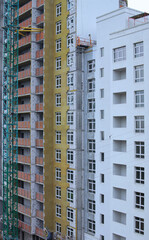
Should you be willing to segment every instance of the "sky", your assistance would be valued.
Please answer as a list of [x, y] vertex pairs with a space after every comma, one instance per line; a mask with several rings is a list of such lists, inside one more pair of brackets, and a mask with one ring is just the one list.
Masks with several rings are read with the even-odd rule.
[[128, 0], [128, 7], [133, 8], [137, 10], [139, 10], [145, 12], [149, 12], [149, 0]]

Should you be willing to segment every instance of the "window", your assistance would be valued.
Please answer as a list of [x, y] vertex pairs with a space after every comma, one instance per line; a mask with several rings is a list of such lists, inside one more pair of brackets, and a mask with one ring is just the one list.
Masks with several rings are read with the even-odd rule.
[[56, 176], [56, 180], [59, 181], [61, 181], [61, 169], [60, 168], [56, 168], [55, 172]]
[[93, 180], [88, 180], [88, 191], [91, 193], [95, 193], [95, 181]]
[[100, 235], [100, 240], [104, 240], [104, 236], [102, 235]]
[[73, 47], [74, 45], [74, 36], [69, 34], [67, 37], [67, 48]]
[[88, 132], [95, 132], [95, 119], [88, 119]]
[[137, 183], [144, 184], [145, 176], [145, 171], [143, 167], [135, 167], [135, 182]]
[[60, 16], [61, 14], [61, 3], [60, 3], [56, 5], [56, 17]]
[[56, 94], [56, 107], [57, 107], [61, 106], [61, 94]]
[[135, 58], [140, 57], [144, 55], [144, 49], [143, 42], [138, 42], [140, 43], [135, 43], [134, 46], [134, 56]]
[[61, 112], [56, 112], [56, 125], [61, 125]]
[[61, 131], [56, 131], [56, 144], [61, 144]]
[[57, 75], [59, 76], [56, 76], [56, 88], [61, 88], [61, 75]]
[[144, 116], [136, 116], [135, 119], [135, 132], [138, 133], [144, 133]]
[[100, 118], [103, 119], [104, 119], [104, 110], [100, 110]]
[[57, 39], [59, 40], [56, 40], [56, 52], [60, 52], [61, 50], [61, 39]]
[[101, 152], [100, 155], [100, 160], [103, 161], [104, 161], [104, 152]]
[[69, 67], [73, 65], [74, 61], [74, 54], [70, 53], [67, 55], [67, 66]]
[[74, 113], [69, 111], [67, 113], [67, 124], [69, 125], [73, 125], [74, 119]]
[[95, 221], [88, 219], [88, 232], [91, 233], [95, 234]]
[[74, 199], [74, 190], [69, 188], [67, 190], [67, 201], [73, 203]]
[[135, 91], [135, 107], [144, 107], [144, 90], [139, 90], [141, 91]]
[[61, 21], [57, 21], [59, 22], [56, 22], [56, 34], [60, 34], [61, 32]]
[[67, 238], [68, 236], [71, 240], [71, 237], [73, 240], [73, 234], [74, 236], [73, 229], [74, 228], [68, 227], [67, 228]]
[[67, 163], [72, 164], [74, 163], [74, 155], [72, 150], [67, 150]]
[[121, 61], [126, 59], [126, 48], [124, 45], [123, 47], [117, 48], [115, 48], [113, 54], [114, 52], [114, 62], [116, 62]]
[[88, 200], [88, 211], [92, 213], [95, 213], [96, 208], [95, 210], [96, 207], [95, 204], [95, 201], [93, 200]]
[[61, 217], [61, 206], [60, 205], [56, 205], [56, 215], [57, 217]]
[[74, 210], [70, 208], [67, 208], [67, 220], [71, 222], [73, 222], [74, 212]]
[[67, 144], [73, 144], [74, 142], [74, 135], [73, 131], [67, 131]]
[[60, 223], [56, 223], [56, 232], [60, 234], [61, 234], [61, 224]]
[[102, 131], [100, 132], [101, 140], [102, 142], [104, 139], [104, 131]]
[[135, 157], [138, 158], [144, 158], [145, 150], [144, 142], [135, 142]]
[[73, 183], [74, 181], [74, 171], [72, 170], [67, 170], [67, 182], [69, 183]]
[[104, 203], [104, 194], [100, 194], [100, 202], [103, 203]]
[[74, 93], [67, 93], [67, 105], [69, 105], [69, 106], [74, 104]]
[[95, 60], [92, 60], [88, 61], [88, 72], [90, 73], [95, 71]]
[[88, 160], [88, 171], [92, 173], [95, 173], [96, 169], [96, 167], [95, 160]]
[[74, 16], [69, 16], [67, 19], [67, 29], [70, 29], [68, 30], [73, 31], [74, 29], [74, 25], [75, 21], [74, 20]]
[[55, 152], [55, 156], [56, 162], [61, 162], [61, 150], [60, 149], [56, 149]]
[[100, 98], [104, 98], [104, 89], [100, 89]]
[[140, 66], [135, 66], [135, 82], [143, 82], [144, 80], [144, 66], [142, 65], [138, 65]]
[[90, 112], [94, 112], [95, 110], [95, 99], [88, 99], [88, 111]]
[[67, 10], [69, 10], [74, 6], [74, 2], [73, 1], [75, 0], [67, 0]]
[[140, 234], [144, 235], [144, 219], [139, 217], [135, 217], [135, 232]]
[[104, 77], [104, 68], [100, 68], [100, 77]]
[[56, 58], [56, 70], [60, 70], [61, 68], [61, 57], [57, 57], [59, 58]]
[[104, 224], [104, 216], [105, 215], [101, 214], [100, 215], [101, 224]]
[[136, 192], [135, 193], [135, 207], [137, 208], [144, 209], [144, 193]]
[[68, 73], [67, 76], [67, 85], [69, 86], [73, 86], [74, 84], [74, 74], [72, 73]]
[[88, 142], [88, 151], [94, 153], [95, 153], [95, 148], [96, 150], [95, 144], [95, 140], [91, 139], [89, 139]]
[[101, 183], [104, 183], [104, 174], [100, 174]]
[[88, 82], [88, 92], [94, 92], [95, 90], [95, 79], [89, 79]]
[[104, 55], [104, 47], [100, 48], [100, 56], [103, 57]]
[[57, 186], [56, 187], [56, 191], [55, 189], [56, 193], [56, 197], [57, 199], [61, 199], [61, 187]]

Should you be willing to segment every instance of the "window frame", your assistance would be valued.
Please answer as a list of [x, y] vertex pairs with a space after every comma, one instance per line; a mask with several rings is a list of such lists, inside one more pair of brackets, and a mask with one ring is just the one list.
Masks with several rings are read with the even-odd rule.
[[88, 99], [88, 112], [95, 112], [95, 98], [91, 98], [93, 99]]
[[56, 83], [56, 88], [61, 88], [61, 75], [57, 75], [55, 79]]
[[114, 48], [113, 51], [113, 58], [114, 62], [117, 62], [126, 60], [126, 46], [120, 46], [122, 47]]
[[91, 73], [95, 71], [95, 59], [91, 59], [93, 60], [89, 60], [88, 63], [88, 73]]
[[144, 45], [143, 41], [135, 43], [134, 44], [134, 57], [137, 58], [143, 56], [144, 56]]
[[93, 153], [97, 152], [96, 151], [96, 143], [95, 139], [88, 139], [88, 152]]
[[135, 132], [138, 133], [144, 133], [145, 127], [145, 125], [144, 116], [137, 116], [133, 117], [135, 118]]
[[74, 86], [74, 73], [68, 73], [67, 76], [67, 86], [72, 87]]
[[60, 34], [62, 29], [62, 26], [61, 21], [62, 20], [56, 22], [56, 35]]
[[144, 107], [144, 90], [138, 90], [136, 91], [135, 92], [135, 106], [136, 108], [140, 107]]
[[145, 143], [142, 141], [136, 141], [135, 144], [135, 158], [144, 159], [145, 157]]
[[61, 217], [61, 205], [56, 204], [56, 208], [55, 206], [56, 212], [56, 217], [62, 218]]
[[56, 68], [57, 72], [59, 70], [61, 70], [61, 57], [57, 57], [56, 60]]
[[92, 193], [96, 193], [96, 184], [95, 180], [88, 179], [88, 192]]
[[61, 224], [56, 222], [56, 232], [59, 234], [61, 234]]
[[55, 121], [56, 125], [61, 125], [61, 112], [56, 112], [55, 115]]
[[74, 105], [74, 93], [70, 92], [68, 92], [67, 95], [67, 105], [69, 106], [72, 105], [70, 106]]
[[74, 210], [71, 208], [67, 208], [67, 221], [72, 222], [74, 222]]
[[91, 78], [93, 79], [88, 79], [88, 92], [90, 93], [91, 92], [95, 92], [95, 78]]
[[67, 169], [67, 182], [73, 184], [74, 182], [74, 170]]
[[73, 125], [74, 123], [74, 112], [72, 111], [67, 111], [67, 125]]
[[135, 207], [141, 209], [145, 210], [144, 209], [145, 201], [145, 194], [141, 192], [135, 192]]
[[57, 162], [61, 162], [61, 150], [59, 149], [55, 149], [55, 161]]
[[70, 164], [74, 164], [74, 151], [69, 149], [67, 151], [67, 163]]
[[95, 214], [96, 212], [96, 202], [94, 200], [88, 199], [88, 212], [93, 213]]
[[144, 82], [144, 65], [143, 64], [141, 65], [134, 66], [134, 73], [135, 83], [142, 82]]
[[135, 223], [134, 230], [135, 232], [140, 234], [143, 235], [144, 235], [144, 219], [139, 217], [136, 217], [135, 215], [134, 219]]
[[56, 131], [56, 144], [61, 144], [61, 131]]
[[72, 34], [68, 34], [67, 37], [67, 48], [74, 47], [74, 35]]
[[73, 203], [74, 201], [74, 190], [70, 188], [67, 188], [67, 201]]
[[55, 168], [55, 175], [56, 181], [61, 181], [61, 168]]
[[55, 97], [56, 107], [60, 107], [61, 105], [61, 94], [56, 94]]
[[88, 132], [95, 132], [96, 128], [96, 123], [95, 119], [88, 119]]
[[137, 167], [136, 165], [135, 170], [135, 182], [141, 184], [145, 184], [145, 168], [143, 167]]
[[61, 199], [61, 187], [60, 186], [56, 186], [55, 189], [56, 200], [57, 199]]
[[89, 233], [95, 234], [96, 228], [95, 221], [90, 219], [88, 219], [87, 224], [87, 228]]
[[92, 159], [88, 159], [88, 172], [92, 173], [96, 173], [96, 161]]
[[62, 4], [60, 3], [59, 2], [56, 6], [56, 17], [61, 16], [61, 12]]
[[56, 52], [60, 52], [61, 50], [61, 38], [60, 38], [56, 40]]

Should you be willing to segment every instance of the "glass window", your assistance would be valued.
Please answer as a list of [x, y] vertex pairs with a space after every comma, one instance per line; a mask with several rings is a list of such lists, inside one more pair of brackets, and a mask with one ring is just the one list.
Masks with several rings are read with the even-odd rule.
[[88, 119], [88, 132], [95, 132], [95, 119]]
[[134, 46], [134, 56], [135, 58], [140, 57], [144, 55], [144, 49], [143, 42], [138, 42], [140, 43], [135, 43]]
[[88, 61], [88, 72], [90, 73], [95, 71], [95, 60], [92, 60]]
[[56, 22], [56, 34], [60, 34], [61, 32], [61, 21], [57, 21], [59, 22]]
[[67, 144], [73, 144], [74, 142], [74, 135], [73, 131], [68, 130], [67, 133]]
[[95, 153], [96, 148], [95, 144], [95, 140], [93, 139], [89, 139], [88, 142], [88, 151], [94, 153]]
[[61, 162], [61, 150], [60, 149], [56, 149], [55, 152], [55, 156], [56, 162]]
[[88, 203], [88, 211], [92, 213], [95, 213], [96, 208], [95, 201], [94, 200], [90, 200], [89, 198]]
[[96, 171], [96, 165], [95, 160], [90, 160], [89, 158], [88, 163], [88, 171], [92, 173], [95, 173]]
[[74, 93], [67, 93], [67, 105], [69, 105], [69, 106], [74, 104]]
[[139, 217], [135, 217], [135, 232], [140, 234], [144, 235], [144, 219]]
[[73, 47], [74, 45], [74, 36], [70, 34], [67, 36], [67, 48]]
[[144, 209], [144, 193], [136, 192], [135, 193], [135, 207], [137, 208]]
[[135, 91], [135, 107], [144, 107], [144, 90], [139, 90], [141, 91]]
[[144, 80], [144, 65], [138, 65], [140, 66], [135, 66], [134, 70], [135, 68], [135, 82], [143, 82]]
[[144, 184], [145, 180], [145, 171], [143, 167], [135, 167], [135, 182], [137, 183]]
[[61, 14], [61, 3], [60, 3], [56, 5], [56, 17], [60, 16]]
[[145, 149], [144, 142], [135, 142], [135, 157], [138, 158], [144, 158], [145, 156], [144, 157], [145, 153]]
[[72, 164], [74, 163], [74, 154], [73, 150], [67, 150], [67, 163]]
[[67, 220], [71, 222], [73, 222], [74, 214], [74, 210], [70, 208], [67, 208]]
[[95, 234], [95, 221], [88, 219], [88, 232], [91, 233]]
[[61, 131], [56, 131], [56, 144], [61, 144]]
[[74, 190], [69, 188], [67, 190], [67, 201], [73, 203], [74, 199]]
[[67, 170], [67, 182], [69, 183], [73, 183], [74, 181], [74, 171], [72, 170]]
[[138, 133], [144, 133], [144, 116], [135, 116], [135, 132]]
[[88, 82], [88, 92], [94, 92], [95, 90], [95, 79], [89, 79]]
[[61, 125], [61, 112], [56, 112], [56, 125]]
[[104, 47], [100, 48], [100, 56], [103, 57], [104, 55]]
[[56, 223], [56, 232], [59, 234], [61, 234], [61, 224], [60, 223]]
[[56, 187], [56, 191], [55, 189], [56, 193], [56, 197], [57, 199], [61, 199], [61, 187], [57, 186]]
[[56, 52], [60, 52], [61, 50], [61, 39], [57, 39], [59, 40], [56, 40]]
[[55, 97], [56, 101], [56, 107], [62, 106], [61, 105], [61, 94], [56, 94], [56, 99]]
[[61, 57], [57, 57], [59, 58], [56, 58], [56, 70], [60, 70], [61, 68]]
[[60, 168], [56, 168], [55, 171], [56, 179], [57, 181], [61, 181], [61, 169]]
[[68, 73], [67, 76], [67, 85], [69, 86], [73, 86], [74, 84], [74, 74], [72, 73]]
[[60, 205], [56, 205], [56, 215], [57, 217], [61, 217], [61, 206]]
[[61, 88], [61, 75], [57, 75], [59, 76], [56, 76], [56, 88]]
[[74, 112], [68, 111], [67, 114], [67, 124], [69, 125], [73, 125], [74, 121]]
[[74, 16], [69, 16], [67, 19], [67, 29], [71, 30], [70, 31], [74, 30], [75, 25], [75, 21]]
[[94, 112], [95, 110], [95, 99], [88, 99], [88, 111], [90, 112]]
[[94, 180], [90, 180], [89, 178], [88, 183], [88, 191], [91, 193], [95, 193], [96, 190], [95, 185], [95, 181]]
[[114, 62], [116, 62], [126, 60], [126, 47], [124, 46], [122, 47], [116, 48], [113, 50], [114, 56]]

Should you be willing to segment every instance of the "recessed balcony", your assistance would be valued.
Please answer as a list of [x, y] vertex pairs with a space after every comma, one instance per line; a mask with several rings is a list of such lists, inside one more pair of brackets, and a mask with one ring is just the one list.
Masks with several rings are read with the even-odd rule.
[[31, 180], [31, 174], [29, 173], [21, 172], [23, 171], [18, 171], [18, 179], [23, 180], [21, 181], [26, 181], [30, 182]]
[[30, 147], [30, 138], [18, 138], [18, 146], [25, 146]]
[[31, 18], [28, 19], [20, 23], [19, 26], [24, 28], [25, 27], [30, 27], [32, 23], [32, 22]]
[[18, 80], [27, 79], [25, 78], [30, 78], [31, 76], [31, 69], [27, 69], [23, 71], [20, 71], [18, 74]]
[[43, 194], [38, 192], [36, 194], [36, 200], [43, 203]]
[[21, 15], [31, 10], [32, 8], [32, 1], [30, 1], [30, 2], [26, 4], [19, 8], [19, 15]]
[[45, 40], [44, 39], [44, 33], [42, 32], [38, 33], [36, 35], [36, 40], [37, 42]]
[[18, 187], [18, 195], [24, 198], [30, 199], [31, 197], [31, 192], [28, 190]]
[[43, 93], [43, 85], [40, 85], [36, 86], [36, 94], [40, 94]]
[[36, 157], [36, 165], [44, 166], [43, 165], [43, 158], [41, 157]]
[[36, 235], [42, 238], [45, 238], [45, 234], [44, 230], [38, 227], [37, 226], [35, 231]]
[[19, 204], [18, 205], [18, 212], [19, 212], [28, 216], [31, 216], [31, 209], [24, 206], [25, 205]]
[[36, 175], [36, 183], [40, 183], [43, 184], [43, 175], [37, 174]]
[[29, 36], [24, 37], [19, 40], [19, 47], [21, 47], [25, 46], [29, 44], [31, 44], [31, 35], [27, 35]]
[[37, 210], [36, 211], [36, 217], [40, 219], [41, 220], [43, 220], [43, 211]]
[[36, 24], [38, 25], [43, 23], [44, 21], [44, 14], [39, 15], [36, 19]]
[[21, 229], [26, 232], [29, 233], [31, 233], [31, 225], [29, 225], [20, 220], [19, 219], [18, 225], [19, 229]]
[[43, 49], [39, 49], [41, 50], [36, 51], [36, 59], [42, 59], [43, 57]]
[[19, 154], [18, 155], [18, 163], [29, 164], [31, 163], [31, 159], [30, 156], [26, 156]]
[[41, 112], [39, 111], [43, 112], [43, 103], [40, 103], [36, 104], [36, 111], [39, 112]]
[[38, 129], [42, 130], [43, 128], [43, 121], [37, 121], [36, 123], [36, 127], [37, 131]]
[[30, 112], [31, 108], [31, 105], [29, 104], [19, 104], [18, 107], [18, 113], [26, 112]]
[[26, 52], [28, 53], [25, 53], [21, 55], [20, 54], [18, 60], [20, 65], [21, 62], [22, 63], [26, 62], [31, 60], [31, 52]]
[[30, 129], [30, 122], [28, 121], [18, 121], [18, 129]]

